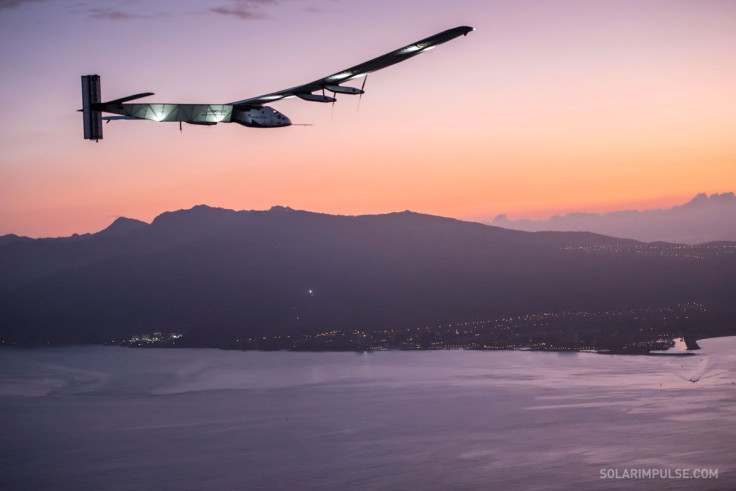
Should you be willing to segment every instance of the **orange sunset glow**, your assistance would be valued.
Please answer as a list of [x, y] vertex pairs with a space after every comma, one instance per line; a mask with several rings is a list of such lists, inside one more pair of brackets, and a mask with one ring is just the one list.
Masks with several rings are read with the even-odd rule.
[[[421, 1], [393, 2], [314, 1], [309, 11], [297, 1], [263, 5], [260, 18], [245, 19], [201, 11], [195, 2], [155, 2], [135, 4], [136, 14], [125, 18], [90, 16], [73, 9], [73, 2], [34, 2], [0, 10], [3, 65], [12, 69], [4, 75], [0, 132], [0, 232], [39, 237], [98, 231], [119, 215], [149, 221], [162, 212], [200, 204], [237, 209], [265, 209], [276, 205], [334, 214], [367, 214], [406, 210], [488, 222], [501, 212], [516, 218], [544, 218], [556, 213], [666, 207], [681, 203], [699, 192], [717, 193], [736, 189], [736, 4], [728, 1], [468, 2]], [[228, 102], [304, 83], [455, 25], [473, 25], [477, 31], [410, 60], [368, 76], [365, 97], [340, 96], [334, 108], [295, 99], [272, 104], [301, 126], [264, 130], [231, 125], [197, 127], [147, 121], [114, 121], [104, 126], [105, 138], [97, 144], [82, 139], [79, 75], [100, 73], [104, 100], [150, 90], [153, 102]], [[21, 46], [16, 41], [33, 27], [33, 39]], [[186, 36], [194, 31], [213, 35]]]

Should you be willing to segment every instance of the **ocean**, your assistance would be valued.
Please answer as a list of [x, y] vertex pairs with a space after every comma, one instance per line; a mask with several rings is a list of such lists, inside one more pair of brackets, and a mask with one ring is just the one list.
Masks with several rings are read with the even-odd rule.
[[[587, 489], [736, 489], [736, 337], [702, 340], [695, 356], [634, 356], [522, 351], [463, 351], [341, 353], [247, 352], [200, 349], [140, 349], [92, 346], [0, 350], [0, 488], [5, 489], [113, 489], [117, 490], [328, 489], [554, 489], [575, 487]], [[683, 475], [710, 474], [708, 479], [684, 479]]]

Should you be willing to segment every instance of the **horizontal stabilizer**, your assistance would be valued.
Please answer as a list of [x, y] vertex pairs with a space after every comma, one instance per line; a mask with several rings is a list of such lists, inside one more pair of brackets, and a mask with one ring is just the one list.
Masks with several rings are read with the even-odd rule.
[[122, 103], [137, 99], [154, 95], [154, 93], [150, 92], [146, 92], [144, 93], [140, 93], [117, 99], [106, 102], [103, 104], [122, 104]]

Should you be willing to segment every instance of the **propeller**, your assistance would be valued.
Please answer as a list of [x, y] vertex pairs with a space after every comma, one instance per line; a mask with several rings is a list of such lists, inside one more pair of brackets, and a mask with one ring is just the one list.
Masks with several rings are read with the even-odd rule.
[[359, 101], [358, 105], [357, 112], [359, 112], [362, 99], [364, 93], [364, 89], [367, 81], [368, 75], [367, 73], [364, 78], [363, 82], [361, 86], [361, 91], [362, 91], [359, 97]]
[[[336, 97], [337, 93], [334, 91], [332, 91], [333, 95], [333, 100], [331, 104], [331, 108], [330, 117], [331, 121], [333, 119], [334, 109], [334, 105], [336, 101]], [[325, 96], [325, 89], [323, 86], [322, 91], [322, 95]]]
[[331, 120], [332, 120], [334, 112], [334, 107], [336, 100], [337, 93], [333, 93], [333, 99], [331, 107]]

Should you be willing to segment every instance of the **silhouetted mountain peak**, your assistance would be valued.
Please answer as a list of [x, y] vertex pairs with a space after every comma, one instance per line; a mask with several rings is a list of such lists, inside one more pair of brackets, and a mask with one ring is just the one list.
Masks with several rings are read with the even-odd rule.
[[0, 236], [0, 246], [13, 242], [29, 242], [34, 240], [28, 237], [23, 236], [19, 236], [15, 234], [8, 234], [6, 235]]
[[196, 227], [210, 225], [214, 222], [218, 222], [231, 217], [238, 213], [233, 210], [221, 208], [212, 207], [205, 205], [197, 205], [189, 209], [185, 209], [169, 212], [165, 212], [155, 218], [150, 225], [156, 228], [163, 228]]
[[287, 206], [276, 205], [271, 207], [268, 211], [272, 213], [291, 213], [297, 211]]
[[446, 221], [458, 221], [452, 218], [445, 217], [417, 212], [409, 210], [398, 212], [392, 212], [381, 215], [372, 215], [375, 216], [391, 217], [396, 219], [421, 220]]
[[124, 235], [128, 233], [148, 227], [147, 223], [139, 220], [123, 217], [119, 217], [109, 226], [105, 229], [97, 233], [96, 235]]

